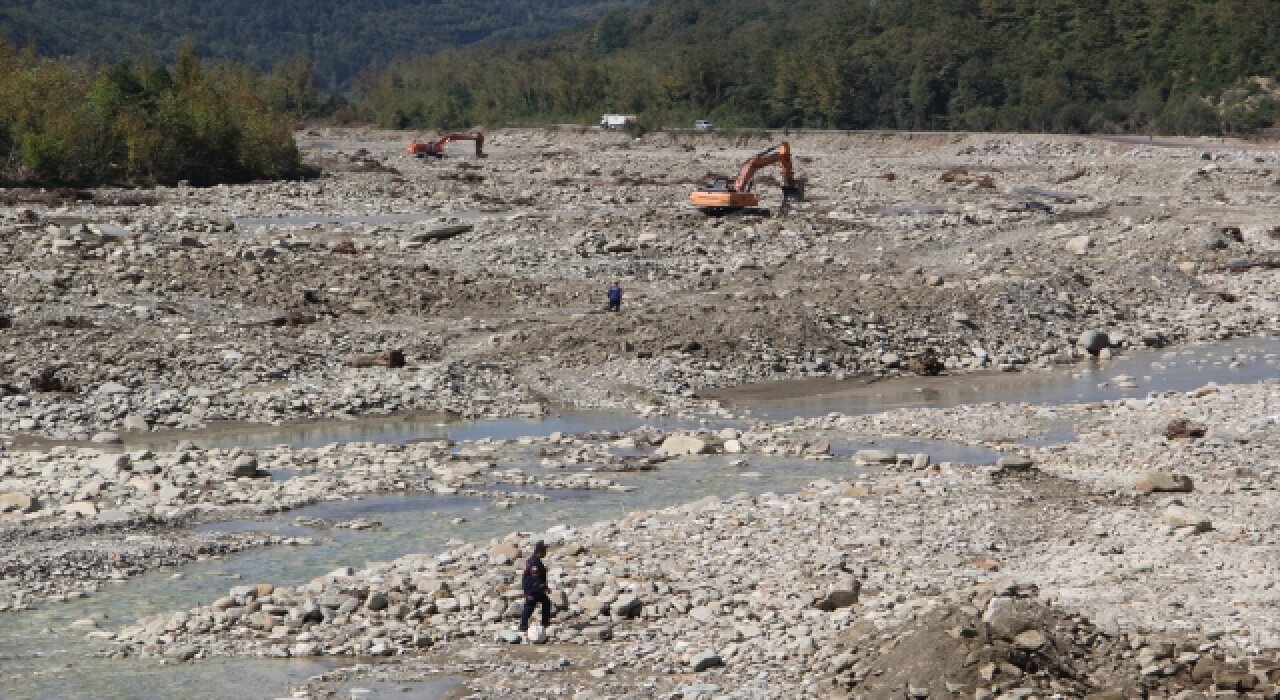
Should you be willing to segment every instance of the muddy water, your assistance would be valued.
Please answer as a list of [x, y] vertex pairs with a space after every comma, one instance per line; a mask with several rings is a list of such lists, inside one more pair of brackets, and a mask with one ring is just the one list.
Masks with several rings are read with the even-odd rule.
[[566, 411], [539, 418], [516, 417], [478, 420], [455, 420], [444, 414], [372, 416], [352, 420], [332, 419], [289, 422], [278, 425], [243, 423], [217, 423], [197, 430], [171, 430], [149, 433], [122, 433], [123, 443], [118, 445], [49, 440], [21, 435], [15, 442], [22, 449], [44, 449], [56, 445], [84, 447], [106, 452], [147, 449], [158, 452], [167, 451], [188, 442], [202, 449], [259, 449], [285, 445], [295, 449], [320, 447], [337, 443], [360, 442], [379, 444], [402, 444], [419, 440], [449, 439], [458, 441], [483, 439], [504, 440], [545, 437], [557, 432], [570, 435], [601, 431], [624, 432], [646, 425], [663, 430], [690, 429], [699, 427], [737, 425], [742, 422], [711, 418], [642, 417], [632, 413], [600, 411]]
[[1170, 350], [1137, 351], [1108, 361], [1097, 361], [1054, 370], [928, 378], [912, 377], [869, 384], [859, 381], [808, 380], [743, 387], [713, 394], [743, 414], [774, 420], [825, 415], [830, 412], [863, 414], [910, 407], [948, 407], [966, 404], [1003, 402], [1008, 403], [1060, 404], [1143, 397], [1153, 392], [1188, 391], [1208, 384], [1251, 383], [1280, 377], [1280, 337], [1257, 337]]
[[[848, 459], [814, 460], [748, 457], [743, 465], [724, 455], [668, 462], [657, 472], [605, 475], [634, 491], [534, 491], [546, 500], [531, 500], [509, 495], [510, 507], [498, 507], [493, 498], [405, 494], [329, 502], [269, 519], [209, 525], [207, 529], [255, 529], [312, 535], [319, 544], [309, 547], [263, 549], [152, 573], [102, 591], [93, 597], [0, 617], [0, 696], [7, 698], [269, 698], [287, 695], [288, 685], [351, 660], [214, 660], [172, 665], [155, 660], [104, 660], [92, 655], [106, 643], [86, 640], [84, 630], [70, 630], [73, 621], [90, 618], [107, 630], [157, 612], [186, 609], [224, 594], [232, 586], [261, 580], [291, 586], [341, 566], [364, 566], [367, 561], [391, 559], [407, 553], [437, 551], [456, 541], [483, 541], [516, 530], [540, 530], [556, 524], [579, 524], [698, 499], [704, 496], [796, 490], [817, 477], [847, 478], [857, 471]], [[790, 398], [772, 400], [756, 395], [735, 405], [740, 411], [777, 418], [841, 411], [862, 413], [903, 406], [942, 406], [991, 401], [1071, 402], [1144, 395], [1151, 391], [1186, 390], [1211, 382], [1250, 382], [1279, 377], [1280, 340], [1268, 337], [1167, 352], [1139, 353], [1103, 364], [1035, 375], [999, 375], [923, 385], [902, 381], [806, 396], [795, 387], [776, 387]], [[401, 442], [430, 436], [460, 439], [501, 438], [605, 430], [622, 431], [650, 422], [630, 415], [568, 414], [546, 419], [441, 424], [437, 419], [410, 426], [404, 421], [282, 429], [267, 436], [212, 435], [208, 446], [318, 445], [339, 441]], [[832, 445], [838, 456], [862, 447], [885, 447], [900, 452], [925, 452], [937, 461], [989, 463], [997, 456], [984, 449], [905, 440], [878, 440], [873, 443], [849, 441]], [[300, 515], [339, 521], [361, 516], [382, 522], [379, 529], [358, 531], [301, 527], [293, 520]], [[499, 468], [519, 467], [532, 474], [544, 473], [535, 456], [515, 453], [500, 459]], [[439, 697], [457, 679], [442, 679], [440, 683], [412, 687], [413, 697]], [[1119, 387], [1119, 375], [1132, 375], [1136, 388]], [[391, 696], [403, 692], [387, 686], [369, 697]], [[663, 420], [664, 427], [693, 427], [688, 421]]]

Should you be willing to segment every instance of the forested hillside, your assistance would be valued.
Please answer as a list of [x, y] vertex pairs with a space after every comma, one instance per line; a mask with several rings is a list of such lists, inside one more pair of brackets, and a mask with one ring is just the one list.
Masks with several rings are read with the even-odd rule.
[[385, 65], [395, 56], [431, 53], [443, 47], [498, 40], [538, 38], [598, 17], [613, 9], [641, 6], [642, 0], [272, 0], [52, 0], [0, 3], [0, 31], [14, 47], [33, 45], [43, 56], [77, 56], [101, 60], [135, 59], [148, 55], [171, 61], [185, 35], [193, 39], [203, 57], [238, 60], [267, 69], [287, 60], [302, 58], [309, 60], [321, 85], [340, 89], [362, 70]]
[[183, 180], [200, 185], [305, 175], [293, 136], [294, 121], [279, 105], [278, 95], [285, 90], [279, 76], [265, 77], [243, 64], [201, 64], [190, 44], [181, 48], [172, 68], [145, 63], [92, 70], [70, 66], [66, 60], [42, 59], [30, 53], [14, 51], [0, 39], [0, 184], [93, 185], [109, 183], [129, 185], [170, 184]]
[[593, 121], [604, 111], [639, 113], [649, 125], [686, 125], [697, 116], [736, 126], [1199, 133], [1246, 131], [1275, 124], [1280, 109], [1273, 93], [1280, 68], [1280, 3], [1268, 0], [919, 0], [662, 0], [639, 10], [610, 13], [590, 29], [539, 42], [448, 51], [398, 60], [359, 87], [365, 116], [392, 126], [451, 126], [549, 121]]

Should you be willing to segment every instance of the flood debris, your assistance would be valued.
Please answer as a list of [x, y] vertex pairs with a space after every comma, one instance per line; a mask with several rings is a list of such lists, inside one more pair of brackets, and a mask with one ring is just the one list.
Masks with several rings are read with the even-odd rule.
[[1076, 180], [1086, 176], [1090, 173], [1087, 168], [1081, 168], [1070, 174], [1056, 178], [1053, 184], [1062, 184]]
[[995, 185], [994, 175], [988, 174], [971, 174], [967, 168], [962, 167], [950, 168], [940, 176], [940, 181], [948, 183], [972, 186], [985, 189], [994, 189]]
[[437, 227], [424, 231], [416, 232], [410, 235], [410, 240], [417, 242], [423, 242], [447, 240], [470, 232], [474, 230], [474, 226], [469, 224], [460, 224]]
[[405, 366], [406, 360], [403, 350], [388, 350], [376, 354], [358, 355], [351, 357], [348, 361], [348, 366], [355, 368], [381, 367], [392, 368], [400, 368]]

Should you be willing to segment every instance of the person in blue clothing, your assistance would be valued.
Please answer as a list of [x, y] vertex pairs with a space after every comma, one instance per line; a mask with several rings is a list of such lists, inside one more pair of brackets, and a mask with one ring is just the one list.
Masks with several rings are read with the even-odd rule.
[[524, 568], [522, 579], [522, 588], [525, 598], [519, 628], [521, 632], [527, 632], [529, 620], [536, 606], [542, 605], [542, 627], [547, 627], [550, 623], [552, 605], [548, 595], [547, 572], [542, 559], [547, 553], [545, 542], [539, 541], [534, 545], [533, 554], [528, 559]]
[[607, 294], [607, 301], [606, 310], [616, 312], [620, 311], [623, 289], [616, 280], [608, 289]]

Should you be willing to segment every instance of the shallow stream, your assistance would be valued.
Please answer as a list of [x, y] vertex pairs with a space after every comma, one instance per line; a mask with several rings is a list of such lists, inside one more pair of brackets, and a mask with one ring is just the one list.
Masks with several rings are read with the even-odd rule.
[[[292, 586], [337, 568], [447, 548], [451, 542], [485, 541], [516, 530], [538, 531], [556, 524], [582, 524], [708, 497], [794, 491], [816, 478], [848, 478], [859, 470], [844, 456], [863, 446], [929, 454], [933, 460], [980, 464], [993, 462], [998, 454], [984, 449], [924, 441], [881, 439], [833, 443], [834, 460], [747, 456], [744, 463], [725, 455], [685, 459], [662, 464], [658, 471], [602, 475], [635, 489], [628, 491], [531, 491], [546, 500], [509, 497], [509, 506], [481, 496], [401, 494], [326, 502], [267, 519], [209, 524], [200, 529], [225, 531], [253, 529], [315, 537], [316, 546], [267, 548], [153, 572], [106, 589], [88, 598], [0, 616], [0, 695], [6, 698], [265, 698], [288, 696], [288, 685], [352, 661], [346, 658], [293, 661], [241, 659], [169, 664], [156, 660], [106, 660], [92, 655], [107, 644], [85, 639], [85, 630], [69, 628], [75, 620], [92, 619], [108, 630], [150, 614], [186, 609], [225, 594], [231, 586], [263, 581]], [[1061, 403], [1144, 396], [1149, 392], [1190, 390], [1208, 383], [1247, 383], [1280, 377], [1280, 338], [1254, 338], [1176, 350], [1136, 353], [1113, 361], [1052, 372], [939, 380], [934, 388], [910, 382], [892, 382], [798, 399], [738, 401], [733, 409], [756, 418], [781, 419], [832, 412], [865, 413], [903, 407], [950, 406], [981, 401]], [[666, 429], [698, 426], [698, 421], [647, 419], [627, 414], [577, 412], [548, 418], [459, 423], [390, 419], [385, 423], [329, 424], [208, 437], [203, 446], [256, 448], [285, 443], [298, 447], [350, 441], [397, 442], [426, 438], [479, 439], [628, 430], [648, 423]], [[454, 681], [444, 679], [433, 684], [370, 686], [366, 697], [440, 697]], [[362, 517], [382, 522], [379, 528], [359, 531], [308, 527], [294, 522], [299, 515], [336, 521]], [[546, 474], [535, 454], [516, 451], [500, 459], [499, 469], [518, 467], [531, 474]], [[1063, 428], [1049, 437], [1069, 441], [1071, 430]]]

